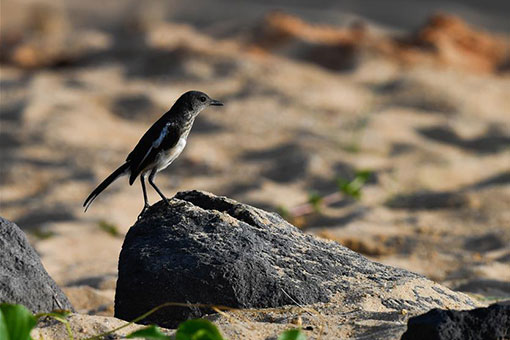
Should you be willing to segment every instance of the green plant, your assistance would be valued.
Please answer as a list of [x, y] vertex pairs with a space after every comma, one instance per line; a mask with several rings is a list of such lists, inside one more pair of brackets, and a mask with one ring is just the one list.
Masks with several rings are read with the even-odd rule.
[[4, 303], [0, 305], [0, 339], [5, 340], [31, 340], [30, 332], [35, 326], [38, 320], [43, 317], [50, 317], [64, 324], [68, 333], [69, 340], [74, 340], [74, 338], [69, 323], [66, 319], [70, 312], [68, 311], [56, 311], [49, 313], [41, 313], [34, 316], [25, 306], [18, 304], [10, 304]]
[[98, 225], [100, 229], [104, 231], [114, 237], [118, 237], [121, 235], [119, 231], [118, 230], [117, 226], [113, 224], [103, 220], [101, 220]]
[[320, 212], [320, 208], [323, 200], [323, 197], [317, 193], [315, 192], [310, 192], [308, 196], [308, 202], [312, 207], [315, 212]]
[[333, 204], [342, 200], [346, 196], [348, 196], [358, 200], [361, 199], [363, 187], [373, 174], [372, 170], [359, 170], [355, 172], [354, 179], [350, 180], [340, 177], [336, 179], [338, 191], [324, 196], [312, 191], [310, 192], [306, 203], [293, 207], [289, 209], [283, 206], [277, 207], [277, 212], [286, 220], [296, 225], [299, 217], [313, 213], [320, 213], [322, 208]]
[[182, 323], [179, 326], [176, 333], [176, 340], [224, 340], [219, 331], [215, 325], [209, 321], [204, 319], [196, 319], [194, 320], [189, 320]]
[[304, 333], [299, 329], [289, 329], [291, 330], [284, 331], [278, 338], [278, 340], [306, 340], [306, 337]]
[[167, 340], [171, 339], [170, 337], [161, 332], [161, 331], [158, 326], [152, 325], [151, 325], [147, 327], [133, 332], [127, 335], [126, 338], [142, 338], [152, 340]]
[[362, 194], [362, 188], [372, 175], [372, 171], [368, 170], [360, 170], [356, 171], [354, 179], [350, 181], [346, 179], [342, 178], [337, 178], [337, 184], [339, 191], [348, 196], [352, 197], [356, 199], [360, 199]]
[[35, 317], [38, 319], [42, 317], [49, 317], [54, 319], [64, 324], [65, 327], [68, 334], [68, 338], [71, 340], [75, 340], [68, 320], [67, 319], [70, 313], [69, 311], [61, 310], [59, 311], [54, 311], [50, 313], [45, 313], [37, 314]]
[[276, 212], [283, 218], [287, 220], [289, 220], [291, 218], [291, 214], [287, 208], [285, 206], [281, 205], [277, 207]]
[[4, 303], [0, 305], [0, 339], [5, 340], [31, 340], [30, 332], [37, 322], [37, 318], [25, 307], [21, 305], [8, 304]]
[[[216, 326], [208, 320], [202, 319], [193, 319], [195, 320], [190, 320], [180, 323], [175, 335], [175, 340], [224, 340]], [[150, 340], [171, 340], [171, 337], [162, 333], [158, 326], [153, 325], [147, 327], [136, 331], [127, 335], [127, 338], [142, 338]]]
[[[69, 322], [67, 318], [71, 312], [62, 310], [49, 313], [42, 313], [34, 315], [24, 306], [17, 304], [10, 304], [4, 303], [0, 305], [0, 340], [32, 340], [30, 333], [37, 323], [38, 320], [43, 317], [50, 317], [64, 324], [68, 334], [68, 339], [73, 340], [74, 338]], [[158, 326], [152, 325], [137, 330], [127, 335], [126, 338], [142, 338], [152, 340], [225, 340], [215, 325], [209, 321], [204, 319], [195, 319], [180, 323], [176, 332], [175, 337], [171, 337], [163, 333]], [[164, 307], [177, 305], [180, 306], [188, 304], [174, 303], [166, 303], [156, 307], [140, 316], [134, 320], [112, 330], [99, 334], [83, 340], [101, 339], [113, 333], [147, 317], [151, 314]], [[302, 331], [298, 329], [292, 329], [283, 332], [278, 338], [278, 340], [306, 340], [306, 337]], [[196, 304], [196, 306], [205, 307], [213, 307], [209, 305]], [[216, 309], [231, 309], [229, 308], [220, 306]]]
[[30, 232], [30, 234], [31, 234], [38, 239], [43, 240], [50, 238], [56, 235], [56, 233], [50, 230], [48, 230], [41, 228], [36, 228], [36, 229]]

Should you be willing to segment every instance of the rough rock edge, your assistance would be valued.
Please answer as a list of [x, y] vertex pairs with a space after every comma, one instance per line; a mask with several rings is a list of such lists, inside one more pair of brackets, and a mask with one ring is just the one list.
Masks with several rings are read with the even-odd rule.
[[4, 218], [0, 217], [0, 253], [6, 257], [0, 264], [0, 302], [22, 304], [34, 313], [39, 313], [50, 312], [56, 309], [61, 309], [73, 311], [73, 307], [66, 296], [46, 271], [40, 260], [39, 256], [30, 244], [23, 231], [14, 223]]

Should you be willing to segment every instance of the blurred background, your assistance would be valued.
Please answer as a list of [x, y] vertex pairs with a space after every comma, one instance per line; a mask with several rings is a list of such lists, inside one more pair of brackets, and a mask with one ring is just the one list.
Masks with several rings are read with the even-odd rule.
[[[122, 162], [149, 126], [186, 90], [200, 90], [227, 103], [224, 107], [207, 109], [197, 120], [185, 151], [156, 181], [169, 197], [179, 190], [201, 189], [278, 213], [303, 230], [336, 241], [377, 261], [412, 270], [457, 290], [472, 294], [482, 301], [510, 298], [510, 2], [506, 1], [287, 1], [70, 1], [1, 0], [1, 41], [0, 122], [1, 169], [0, 214], [25, 229], [48, 271], [69, 296], [79, 312], [112, 315], [118, 256], [123, 237], [144, 205], [138, 181], [131, 188], [124, 177], [102, 194], [85, 215], [81, 206], [88, 193]], [[152, 203], [160, 198], [149, 189]]]

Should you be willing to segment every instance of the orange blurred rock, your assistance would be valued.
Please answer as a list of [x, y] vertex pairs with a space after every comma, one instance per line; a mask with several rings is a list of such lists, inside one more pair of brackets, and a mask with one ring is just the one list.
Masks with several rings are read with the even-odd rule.
[[256, 30], [249, 51], [258, 56], [265, 52], [282, 54], [286, 57], [294, 58], [315, 63], [329, 69], [340, 70], [352, 68], [356, 61], [358, 47], [367, 35], [366, 25], [359, 22], [347, 28], [338, 28], [325, 25], [316, 25], [310, 24], [292, 15], [278, 11], [269, 13]]
[[20, 22], [6, 26], [0, 34], [0, 60], [24, 69], [35, 69], [70, 64], [76, 61], [79, 57], [107, 47], [110, 43], [107, 35], [98, 31], [84, 30], [77, 31], [73, 29], [71, 21], [65, 9], [55, 4], [35, 4], [31, 6], [18, 8], [26, 11], [25, 15], [20, 17]]
[[420, 30], [398, 44], [397, 56], [406, 62], [415, 63], [429, 60], [438, 64], [452, 66], [467, 70], [483, 72], [495, 72], [508, 62], [510, 41], [508, 37], [502, 37], [482, 31], [478, 31], [468, 25], [461, 19], [455, 16], [446, 14], [437, 14], [432, 16]]
[[476, 30], [468, 25], [461, 19], [453, 15], [439, 14], [432, 16], [422, 28], [415, 33], [402, 37], [394, 37], [390, 35], [377, 36], [368, 30], [365, 24], [358, 23], [346, 28], [340, 28], [324, 25], [313, 25], [293, 16], [280, 12], [274, 12], [267, 15], [263, 22], [256, 31], [249, 50], [258, 54], [265, 53], [277, 53], [318, 64], [329, 69], [337, 70], [352, 68], [357, 56], [364, 51], [382, 55], [397, 62], [408, 65], [427, 64], [438, 66], [449, 66], [471, 72], [496, 72], [503, 69], [509, 62], [510, 38]]
[[297, 17], [285, 13], [280, 11], [276, 11], [268, 14], [264, 19], [259, 29], [255, 34], [255, 45], [268, 50], [279, 47], [284, 44], [296, 39], [319, 44], [324, 44], [329, 45], [343, 43], [350, 43], [362, 37], [364, 33], [364, 26], [356, 26], [352, 29], [343, 29], [322, 25], [313, 25], [306, 22]]

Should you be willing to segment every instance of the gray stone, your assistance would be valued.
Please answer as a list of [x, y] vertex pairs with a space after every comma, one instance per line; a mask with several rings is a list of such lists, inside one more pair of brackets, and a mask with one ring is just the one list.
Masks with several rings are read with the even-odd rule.
[[[198, 191], [178, 193], [170, 202], [170, 206], [160, 202], [151, 207], [127, 233], [120, 256], [115, 302], [115, 316], [125, 320], [132, 320], [154, 307], [166, 302], [196, 303], [220, 305], [238, 308], [264, 308], [290, 305], [309, 306], [315, 304], [323, 315], [342, 315], [342, 321], [357, 322], [344, 315], [364, 315], [374, 323], [383, 323], [383, 329], [377, 331], [404, 332], [407, 312], [423, 312], [435, 307], [474, 307], [474, 302], [464, 295], [455, 293], [416, 274], [370, 261], [362, 256], [336, 243], [305, 234], [278, 216], [229, 199]], [[186, 318], [199, 317], [212, 311], [204, 308], [168, 307], [146, 318], [142, 323], [155, 323], [165, 327], [174, 327]], [[329, 319], [334, 324], [341, 321], [334, 317]], [[366, 330], [366, 326], [352, 326]]]
[[49, 312], [56, 309], [72, 310], [73, 308], [68, 299], [49, 275], [44, 268], [37, 253], [32, 247], [28, 241], [23, 231], [15, 224], [1, 217], [0, 218], [0, 302], [22, 304], [34, 313]]
[[402, 336], [401, 340], [489, 340], [510, 339], [510, 304], [494, 304], [488, 307], [462, 311], [434, 309], [424, 314], [409, 319], [407, 331]]

